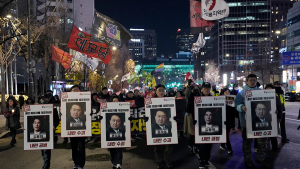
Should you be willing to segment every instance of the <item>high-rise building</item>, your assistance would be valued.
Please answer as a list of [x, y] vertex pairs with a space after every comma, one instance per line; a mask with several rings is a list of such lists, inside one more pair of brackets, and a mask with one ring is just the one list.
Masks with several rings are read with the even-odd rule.
[[194, 35], [190, 33], [190, 30], [186, 29], [178, 29], [176, 32], [174, 39], [175, 37], [175, 47], [176, 51], [175, 52], [183, 51], [186, 52], [190, 52], [193, 44], [193, 37]]
[[144, 40], [144, 47], [145, 45], [144, 52], [144, 59], [148, 60], [155, 59], [157, 55], [157, 36], [155, 32], [155, 30], [141, 29], [135, 29], [131, 28], [130, 31], [130, 32], [133, 37], [133, 39], [140, 39]]
[[[298, 0], [288, 0], [290, 1], [284, 0], [271, 0], [271, 60], [274, 64], [273, 65], [277, 67], [280, 67], [282, 63], [281, 54], [282, 52], [280, 46], [280, 35], [281, 37], [280, 22], [281, 22], [287, 19], [287, 14], [289, 9], [292, 8], [293, 4]], [[274, 71], [273, 73], [277, 75], [281, 74], [281, 70], [279, 69], [274, 69]]]
[[144, 40], [142, 39], [131, 39], [129, 42], [129, 50], [132, 57], [134, 61], [142, 61], [144, 57], [145, 51]]
[[[90, 33], [92, 26], [93, 22], [94, 10], [94, 0], [63, 0], [62, 2], [58, 0], [36, 0], [36, 9], [37, 20], [40, 22], [46, 21], [42, 19], [44, 19], [46, 13], [46, 16], [57, 16], [61, 17], [60, 22], [62, 23], [66, 23], [72, 26], [73, 26], [73, 24], [81, 30]], [[69, 27], [65, 29], [70, 31]], [[66, 9], [63, 12], [62, 9]], [[52, 11], [54, 11], [54, 14], [52, 14]]]
[[220, 77], [222, 78], [224, 74], [229, 75], [233, 75], [232, 79], [235, 83], [239, 79], [242, 86], [243, 83], [243, 77], [250, 73], [256, 73], [259, 77], [262, 73], [258, 71], [260, 65], [268, 64], [271, 60], [270, 56], [271, 50], [271, 13], [270, 0], [251, 1], [237, 0], [226, 0], [227, 4], [230, 8], [230, 12], [229, 16], [218, 21], [211, 29], [212, 32], [210, 38], [212, 43], [212, 52], [206, 53], [206, 58], [217, 58], [218, 65], [220, 66]]

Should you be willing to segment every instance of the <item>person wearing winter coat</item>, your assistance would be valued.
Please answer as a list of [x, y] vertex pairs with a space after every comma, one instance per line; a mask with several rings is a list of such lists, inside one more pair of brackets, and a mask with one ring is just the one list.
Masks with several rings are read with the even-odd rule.
[[11, 133], [12, 139], [10, 143], [10, 144], [12, 147], [15, 143], [16, 145], [16, 130], [20, 128], [21, 128], [20, 121], [20, 110], [18, 106], [17, 105], [16, 101], [13, 97], [9, 97], [7, 100], [6, 111], [4, 112], [3, 113], [6, 118], [6, 125], [7, 129], [9, 128]]

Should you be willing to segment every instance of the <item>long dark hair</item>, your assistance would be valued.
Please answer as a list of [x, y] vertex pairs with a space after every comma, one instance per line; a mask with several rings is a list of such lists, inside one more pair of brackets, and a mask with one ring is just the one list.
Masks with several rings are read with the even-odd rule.
[[14, 102], [13, 107], [16, 107], [17, 106], [17, 102], [16, 101], [13, 97], [9, 97], [7, 100], [6, 108], [7, 107], [8, 109], [9, 105], [9, 100], [12, 100]]

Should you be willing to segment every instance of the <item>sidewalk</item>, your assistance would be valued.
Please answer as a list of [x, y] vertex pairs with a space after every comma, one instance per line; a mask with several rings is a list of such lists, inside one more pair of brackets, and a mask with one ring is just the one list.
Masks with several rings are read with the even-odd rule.
[[[0, 138], [1, 138], [6, 135], [9, 131], [10, 130], [6, 130], [6, 117], [5, 119], [4, 115], [0, 115]], [[24, 116], [23, 112], [20, 110], [21, 111], [20, 114], [20, 120], [21, 126], [23, 129], [23, 123], [24, 119], [23, 115]]]

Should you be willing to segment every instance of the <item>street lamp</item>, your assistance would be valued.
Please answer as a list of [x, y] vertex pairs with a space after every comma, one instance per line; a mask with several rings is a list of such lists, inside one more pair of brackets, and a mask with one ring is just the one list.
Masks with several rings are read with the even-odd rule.
[[114, 45], [112, 49], [115, 50], [117, 49]]
[[207, 66], [208, 66], [208, 63], [204, 64]]
[[10, 15], [5, 16], [8, 18], [9, 18], [13, 17]]

